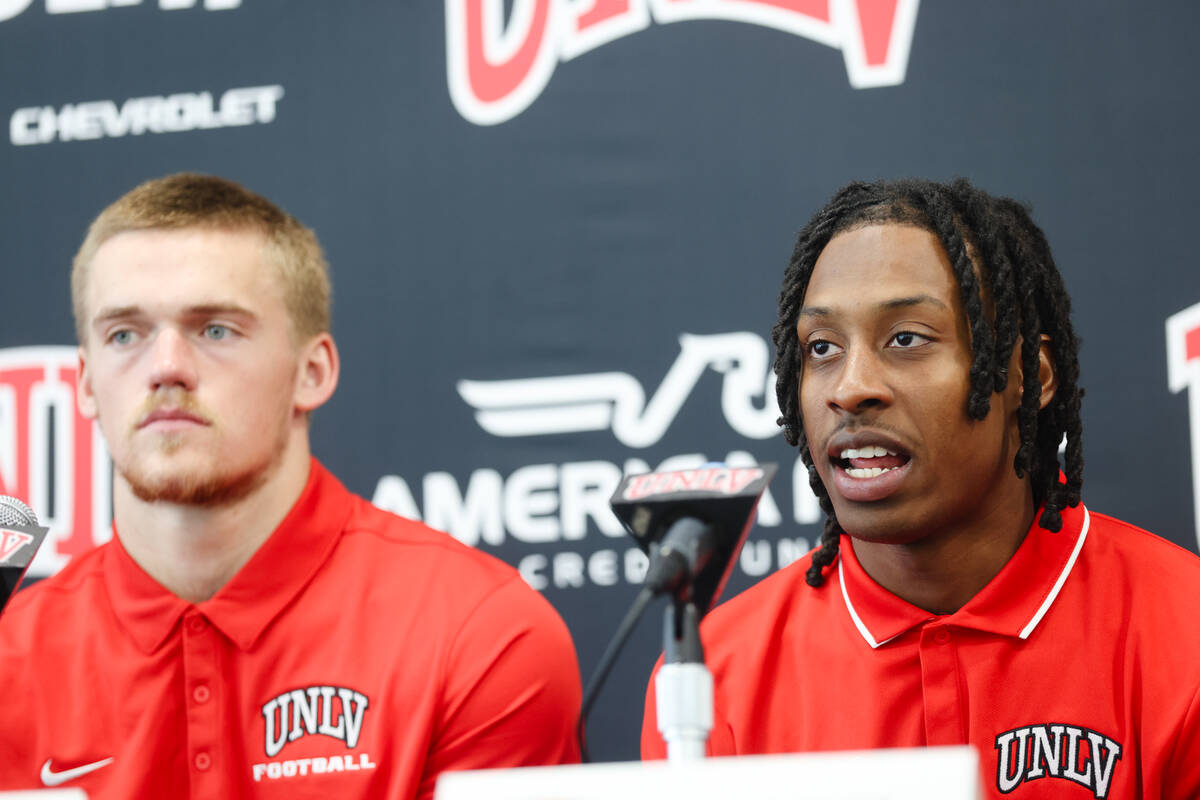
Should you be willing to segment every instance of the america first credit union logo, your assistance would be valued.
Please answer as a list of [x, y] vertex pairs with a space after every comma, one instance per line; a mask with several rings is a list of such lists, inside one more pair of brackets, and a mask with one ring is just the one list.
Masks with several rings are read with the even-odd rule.
[[478, 425], [495, 436], [510, 437], [608, 430], [626, 447], [645, 448], [657, 443], [669, 428], [703, 374], [710, 369], [724, 375], [720, 405], [729, 425], [738, 433], [750, 439], [766, 439], [778, 433], [778, 409], [775, 399], [775, 377], [770, 368], [768, 345], [759, 335], [747, 331], [707, 335], [681, 334], [679, 354], [649, 401], [640, 382], [624, 371], [535, 378], [488, 381], [460, 380], [457, 386], [460, 396], [474, 408]]
[[850, 84], [854, 89], [898, 85], [904, 82], [919, 0], [514, 0], [505, 19], [505, 0], [446, 0], [447, 74], [450, 97], [456, 109], [467, 120], [478, 125], [500, 124], [520, 114], [538, 98], [558, 65], [605, 44], [658, 24], [705, 19], [738, 21], [778, 29], [842, 51]]
[[[627, 542], [628, 533], [611, 509], [610, 498], [627, 475], [696, 471], [707, 463], [719, 460], [729, 468], [722, 473], [734, 481], [756, 474], [757, 457], [741, 442], [723, 453], [689, 451], [666, 454], [657, 449], [694, 393], [707, 391], [714, 373], [719, 376], [721, 416], [746, 441], [778, 437], [775, 385], [767, 342], [755, 333], [742, 331], [712, 334], [683, 334], [678, 337], [679, 351], [657, 384], [644, 385], [636, 376], [620, 371], [494, 380], [464, 379], [454, 384], [482, 430], [499, 438], [608, 433], [623, 445], [619, 462], [584, 454], [584, 458], [560, 463], [524, 463], [506, 474], [491, 465], [476, 466], [464, 479], [461, 472], [434, 471], [417, 479], [391, 473], [380, 478], [371, 501], [380, 508], [423, 521], [469, 545], [499, 546], [511, 541], [524, 549], [514, 565], [534, 589], [574, 590], [589, 586], [605, 587], [642, 582], [647, 559], [639, 547]], [[743, 548], [738, 567], [753, 578], [788, 564], [812, 548], [804, 534], [756, 539]], [[791, 520], [802, 526], [818, 522], [822, 512], [809, 484], [807, 470], [797, 456], [791, 483]], [[783, 513], [768, 488], [758, 504], [757, 526], [770, 529], [783, 524]]]

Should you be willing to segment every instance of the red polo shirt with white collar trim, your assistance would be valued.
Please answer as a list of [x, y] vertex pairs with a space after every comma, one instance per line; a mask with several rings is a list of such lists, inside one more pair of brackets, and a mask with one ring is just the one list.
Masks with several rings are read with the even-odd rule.
[[[940, 617], [905, 602], [872, 581], [855, 558], [852, 538], [842, 537], [840, 554], [820, 588], [805, 583], [809, 555], [714, 610], [702, 623], [702, 637], [715, 682], [715, 721], [708, 752], [726, 755], [972, 743], [979, 750], [988, 796], [1016, 798], [1200, 798], [1200, 639], [1195, 622], [1200, 609], [1200, 558], [1164, 540], [1118, 520], [1091, 513], [1082, 506], [1064, 512], [1064, 530], [1053, 534], [1035, 524], [1003, 570], [958, 612]], [[665, 748], [657, 730], [653, 679], [647, 699], [642, 745], [644, 758], [664, 757]]]
[[423, 525], [381, 511], [348, 491], [314, 460], [307, 486], [286, 519], [243, 568], [210, 600], [194, 605], [169, 593], [136, 565], [117, 538], [74, 561], [60, 574], [18, 594], [0, 620], [0, 789], [59, 785], [84, 788], [94, 800], [137, 798], [429, 798], [437, 775], [444, 770], [559, 763], [577, 760], [572, 730], [579, 699], [578, 667], [568, 632], [557, 614], [512, 568]]

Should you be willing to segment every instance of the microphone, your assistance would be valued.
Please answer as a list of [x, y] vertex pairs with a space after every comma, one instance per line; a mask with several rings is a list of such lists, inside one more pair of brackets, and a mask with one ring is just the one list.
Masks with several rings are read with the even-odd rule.
[[0, 495], [0, 525], [37, 525], [36, 513], [25, 503], [14, 497]]
[[630, 476], [620, 484], [610, 504], [616, 514], [650, 558], [647, 576], [634, 608], [658, 594], [671, 594], [674, 601], [667, 606], [664, 622], [664, 657], [655, 679], [659, 730], [668, 746], [669, 762], [704, 758], [706, 742], [713, 723], [713, 680], [705, 664], [698, 625], [702, 616], [714, 606], [731, 573], [734, 562], [753, 522], [753, 511], [777, 467], [773, 464], [734, 468], [723, 464], [708, 464], [698, 469]]
[[628, 476], [618, 487], [611, 501], [614, 512], [651, 560], [644, 586], [655, 594], [669, 594], [694, 602], [701, 615], [714, 605], [731, 573], [733, 563], [752, 524], [754, 508], [776, 470], [775, 463], [746, 467], [732, 467], [722, 464], [710, 464], [696, 469]]
[[[774, 463], [736, 469], [722, 464], [709, 464], [697, 469], [626, 476], [618, 486], [610, 502], [613, 511], [650, 559], [645, 583], [606, 648], [584, 692], [576, 731], [584, 764], [589, 761], [585, 732], [587, 716], [616, 658], [649, 603], [659, 594], [672, 593], [675, 602], [668, 607], [667, 649], [672, 661], [703, 662], [697, 626], [700, 617], [713, 606], [732, 570], [732, 564], [750, 528], [754, 508], [776, 469]], [[683, 668], [685, 682], [690, 679], [696, 663], [667, 665]], [[711, 718], [711, 680], [709, 676], [707, 709]], [[659, 696], [684, 696], [679, 692], [660, 692]], [[701, 662], [698, 668], [707, 673]]]
[[45, 538], [48, 528], [38, 526], [37, 516], [30, 507], [18, 499], [8, 496], [0, 496], [0, 612], [4, 608], [20, 583], [28, 567]]
[[649, 567], [643, 585], [652, 591], [654, 595], [666, 594], [679, 595], [705, 567], [713, 555], [717, 542], [716, 534], [713, 527], [694, 517], [684, 517], [675, 521], [668, 529], [661, 542], [651, 549]]

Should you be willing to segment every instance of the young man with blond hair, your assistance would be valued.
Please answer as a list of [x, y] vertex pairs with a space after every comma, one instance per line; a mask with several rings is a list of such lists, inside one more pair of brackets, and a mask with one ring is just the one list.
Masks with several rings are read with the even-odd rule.
[[427, 798], [445, 770], [557, 763], [577, 758], [570, 735], [579, 696], [577, 664], [567, 630], [550, 606], [509, 567], [418, 523], [387, 514], [347, 491], [309, 452], [309, 417], [336, 389], [340, 363], [330, 328], [330, 287], [326, 262], [313, 232], [263, 198], [223, 179], [181, 173], [145, 183], [118, 200], [94, 221], [75, 261], [71, 289], [80, 349], [79, 406], [102, 427], [114, 464], [114, 539], [13, 600], [0, 625], [0, 675], [9, 689], [0, 712], [0, 787], [79, 786], [93, 798], [166, 797], [250, 797]]

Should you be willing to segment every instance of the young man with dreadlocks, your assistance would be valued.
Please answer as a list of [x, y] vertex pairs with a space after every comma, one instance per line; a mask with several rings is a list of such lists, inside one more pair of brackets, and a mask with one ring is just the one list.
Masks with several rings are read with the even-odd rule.
[[[774, 335], [778, 397], [785, 436], [800, 452], [827, 518], [819, 549], [714, 611], [701, 627], [715, 684], [716, 717], [708, 748], [719, 755], [972, 743], [978, 749], [989, 795], [1016, 797], [1200, 798], [1200, 638], [1191, 629], [1200, 601], [1200, 559], [1173, 544], [1083, 506], [1077, 346], [1064, 287], [1044, 235], [1016, 201], [989, 196], [961, 180], [949, 185], [914, 180], [848, 185], [803, 229], [786, 273]], [[651, 681], [643, 738], [645, 757], [662, 757]], [[1066, 438], [1064, 464], [1057, 447]]]

